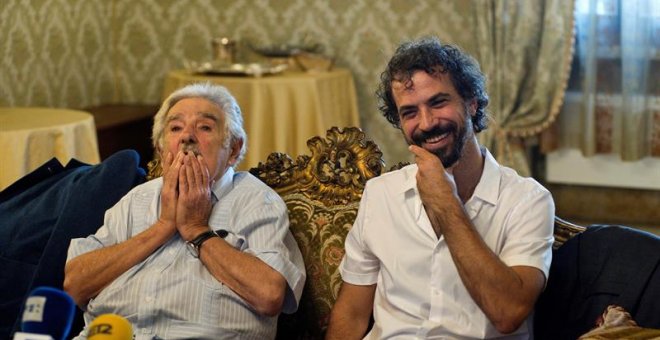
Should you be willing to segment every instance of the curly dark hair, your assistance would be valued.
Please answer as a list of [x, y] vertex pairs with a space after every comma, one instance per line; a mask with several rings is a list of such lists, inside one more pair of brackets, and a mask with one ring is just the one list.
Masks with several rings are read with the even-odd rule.
[[410, 80], [414, 72], [421, 70], [431, 75], [441, 72], [449, 74], [450, 78], [458, 93], [465, 102], [475, 99], [477, 104], [476, 114], [472, 119], [475, 132], [479, 132], [487, 128], [488, 123], [485, 109], [488, 104], [489, 100], [485, 87], [485, 79], [476, 60], [453, 45], [443, 44], [436, 37], [427, 37], [419, 40], [407, 42], [398, 47], [381, 76], [381, 82], [376, 92], [379, 100], [379, 109], [388, 121], [396, 127], [400, 129], [400, 122], [397, 108], [392, 93], [392, 81], [406, 82]]

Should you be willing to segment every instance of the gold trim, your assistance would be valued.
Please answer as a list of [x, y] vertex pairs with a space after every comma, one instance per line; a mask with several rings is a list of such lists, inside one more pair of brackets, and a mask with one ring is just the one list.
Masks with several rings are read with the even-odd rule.
[[342, 129], [333, 126], [327, 133], [326, 139], [317, 136], [308, 140], [307, 145], [311, 151], [311, 156], [301, 155], [294, 162], [288, 155], [281, 153], [273, 153], [269, 155], [267, 161], [248, 171], [282, 195], [295, 192], [320, 201], [327, 206], [343, 205], [360, 200], [366, 181], [381, 174], [385, 166], [380, 149], [373, 141], [367, 139], [365, 133], [357, 127], [349, 127]]

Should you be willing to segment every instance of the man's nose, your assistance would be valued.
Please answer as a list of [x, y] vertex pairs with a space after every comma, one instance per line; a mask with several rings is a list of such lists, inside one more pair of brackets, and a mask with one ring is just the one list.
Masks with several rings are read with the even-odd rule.
[[181, 136], [180, 144], [193, 144], [197, 142], [196, 136], [192, 127], [185, 127]]
[[435, 121], [431, 111], [427, 108], [422, 108], [420, 109], [419, 118], [419, 129], [424, 131], [428, 131], [432, 129], [434, 127]]

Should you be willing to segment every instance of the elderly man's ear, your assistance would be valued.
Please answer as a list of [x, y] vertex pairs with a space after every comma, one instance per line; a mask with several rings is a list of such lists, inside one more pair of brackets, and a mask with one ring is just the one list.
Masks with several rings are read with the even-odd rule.
[[239, 139], [232, 142], [230, 147], [231, 149], [231, 153], [229, 158], [229, 162], [228, 162], [230, 166], [233, 166], [236, 162], [242, 148], [244, 142], [243, 139]]

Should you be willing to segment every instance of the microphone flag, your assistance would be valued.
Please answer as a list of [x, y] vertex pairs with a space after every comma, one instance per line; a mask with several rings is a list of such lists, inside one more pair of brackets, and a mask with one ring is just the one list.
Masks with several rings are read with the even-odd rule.
[[15, 334], [15, 336], [28, 334], [37, 335], [47, 335], [56, 340], [65, 339], [69, 333], [74, 318], [75, 308], [75, 304], [72, 298], [65, 291], [51, 287], [42, 286], [34, 289], [27, 298], [24, 307], [21, 322], [21, 334]]
[[92, 321], [92, 322], [88, 328], [88, 332], [87, 336], [89, 340], [132, 340], [133, 338], [132, 325], [124, 318], [116, 314], [102, 314]]

